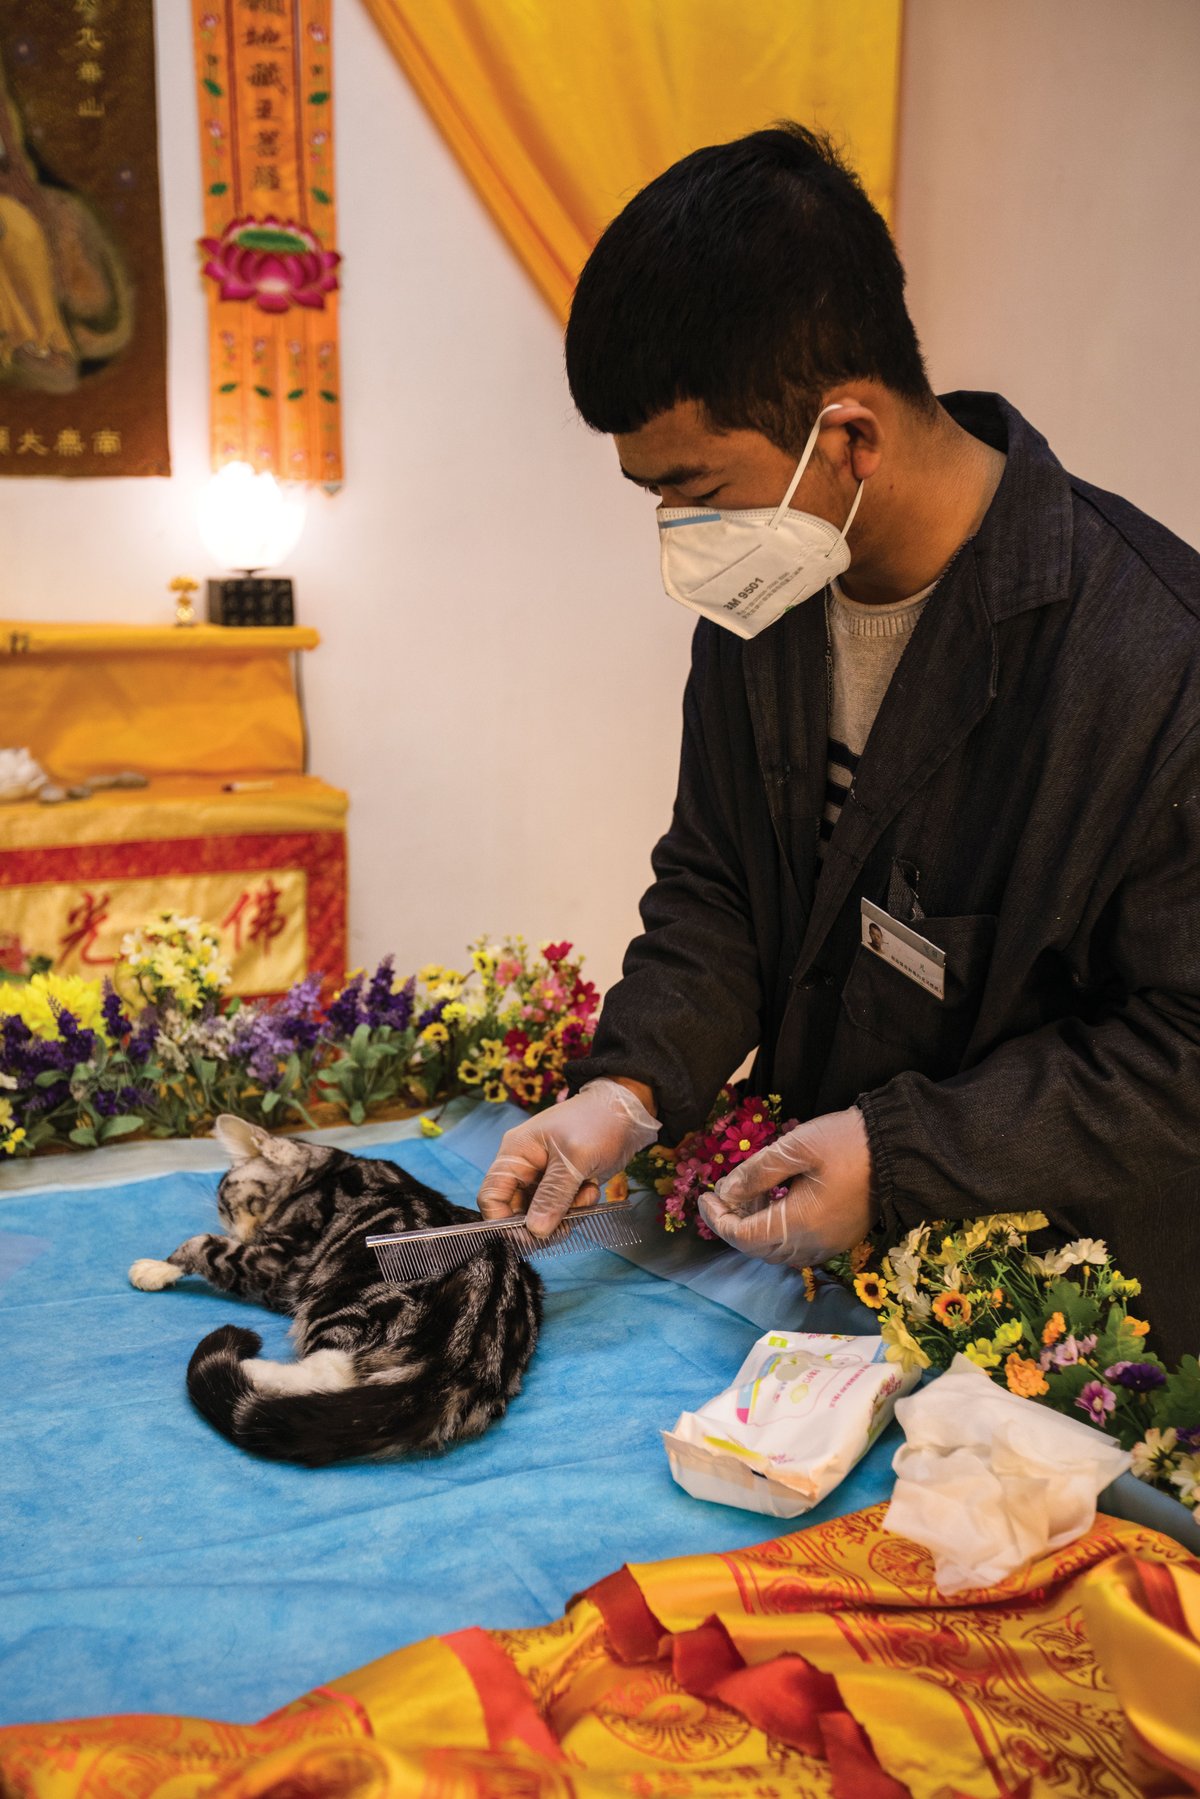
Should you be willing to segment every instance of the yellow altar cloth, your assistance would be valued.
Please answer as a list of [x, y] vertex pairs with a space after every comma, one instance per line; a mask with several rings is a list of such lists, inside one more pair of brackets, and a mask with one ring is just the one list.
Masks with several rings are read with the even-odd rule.
[[741, 1551], [619, 1570], [574, 1600], [563, 1618], [545, 1627], [507, 1632], [464, 1630], [401, 1650], [308, 1694], [256, 1726], [234, 1726], [181, 1717], [129, 1716], [0, 1729], [0, 1788], [8, 1799], [71, 1799], [86, 1793], [120, 1793], [124, 1799], [349, 1799], [614, 1799], [1065, 1799], [1179, 1795], [1200, 1790], [1200, 1563], [1158, 1533], [1102, 1516], [1086, 1536], [999, 1586], [947, 1600], [935, 1591], [928, 1552], [881, 1530], [882, 1505]]
[[318, 632], [308, 627], [238, 628], [203, 625], [181, 628], [0, 622], [0, 731], [4, 745], [26, 747], [58, 780], [70, 782], [129, 769], [148, 775], [184, 772], [222, 774], [299, 772], [303, 765], [303, 725], [290, 662], [293, 653], [318, 646]]
[[346, 794], [303, 772], [304, 728], [291, 660], [295, 652], [316, 647], [319, 635], [309, 628], [141, 627], [0, 623], [0, 742], [27, 747], [55, 779], [66, 784], [130, 769], [149, 778], [145, 788], [99, 790], [87, 798], [46, 806], [35, 800], [0, 805], [0, 943], [50, 956], [57, 972], [97, 977], [114, 966], [122, 936], [159, 908], [205, 918], [220, 928], [233, 968], [232, 992], [278, 994], [310, 970], [339, 983], [346, 961]]

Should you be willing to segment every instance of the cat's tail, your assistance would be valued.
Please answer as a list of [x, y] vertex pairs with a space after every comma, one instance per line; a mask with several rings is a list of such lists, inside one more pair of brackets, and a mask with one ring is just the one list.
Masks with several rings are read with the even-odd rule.
[[198, 1410], [218, 1430], [243, 1449], [267, 1458], [320, 1466], [343, 1460], [429, 1451], [440, 1447], [445, 1435], [432, 1424], [441, 1408], [414, 1402], [416, 1395], [401, 1383], [356, 1384], [354, 1357], [339, 1350], [318, 1350], [295, 1364], [257, 1360], [262, 1340], [254, 1331], [228, 1324], [204, 1337], [192, 1355], [187, 1372], [187, 1389]]

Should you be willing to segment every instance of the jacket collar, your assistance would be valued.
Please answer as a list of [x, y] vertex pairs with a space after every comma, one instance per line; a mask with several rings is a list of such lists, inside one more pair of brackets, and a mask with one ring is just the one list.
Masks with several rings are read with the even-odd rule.
[[1072, 554], [1073, 506], [1070, 479], [1041, 434], [1012, 406], [998, 394], [960, 391], [938, 397], [943, 407], [963, 429], [1007, 455], [1005, 469], [985, 518], [971, 543], [982, 603], [993, 622], [1064, 598], [1068, 592]]

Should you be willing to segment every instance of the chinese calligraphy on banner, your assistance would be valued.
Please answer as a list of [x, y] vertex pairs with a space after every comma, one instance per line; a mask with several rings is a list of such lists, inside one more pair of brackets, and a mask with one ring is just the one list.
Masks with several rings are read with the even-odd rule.
[[232, 992], [248, 996], [279, 994], [309, 973], [319, 973], [330, 989], [341, 983], [345, 968], [345, 841], [340, 832], [314, 832], [221, 837], [205, 840], [94, 844], [8, 851], [0, 855], [0, 958], [6, 945], [20, 945], [25, 954], [47, 956], [56, 972], [98, 979], [113, 968], [124, 934], [137, 928], [153, 913], [167, 908], [217, 925], [232, 971]]
[[201, 242], [209, 302], [212, 460], [215, 468], [237, 459], [284, 479], [339, 486], [342, 478], [341, 413], [332, 123], [331, 0], [193, 0], [206, 232]]
[[0, 475], [169, 475], [165, 371], [165, 304], [159, 198], [152, 0], [63, 0], [32, 6], [25, 0], [0, 0]]

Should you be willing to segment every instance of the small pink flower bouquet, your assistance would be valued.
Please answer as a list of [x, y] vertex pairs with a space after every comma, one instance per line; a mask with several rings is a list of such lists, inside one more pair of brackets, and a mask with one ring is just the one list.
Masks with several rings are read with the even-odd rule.
[[632, 1177], [653, 1188], [662, 1198], [661, 1220], [668, 1233], [693, 1227], [701, 1238], [712, 1239], [713, 1235], [699, 1214], [700, 1195], [712, 1191], [726, 1173], [792, 1127], [795, 1121], [781, 1122], [779, 1095], [739, 1097], [733, 1087], [722, 1088], [704, 1130], [689, 1133], [674, 1149], [655, 1144], [641, 1154], [629, 1170]]

